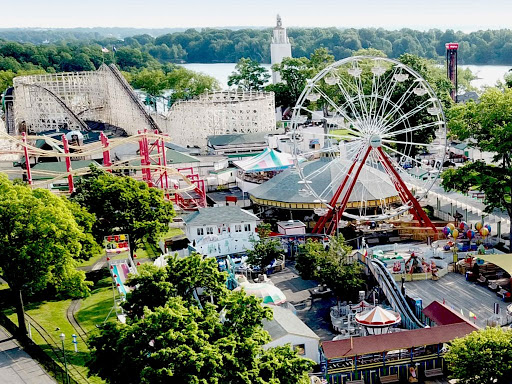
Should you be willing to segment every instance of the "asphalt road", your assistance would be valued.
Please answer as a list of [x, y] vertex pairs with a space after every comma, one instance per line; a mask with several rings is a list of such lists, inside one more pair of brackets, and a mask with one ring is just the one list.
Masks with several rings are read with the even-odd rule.
[[31, 358], [19, 345], [15, 339], [0, 326], [0, 383], [5, 384], [52, 384], [56, 383], [39, 365], [36, 361]]

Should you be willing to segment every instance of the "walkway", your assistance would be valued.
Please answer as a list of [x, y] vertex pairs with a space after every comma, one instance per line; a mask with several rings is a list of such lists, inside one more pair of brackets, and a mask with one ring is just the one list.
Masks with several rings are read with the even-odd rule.
[[476, 316], [476, 325], [480, 327], [485, 327], [486, 321], [493, 313], [494, 303], [499, 303], [503, 317], [506, 310], [506, 304], [496, 294], [487, 288], [465, 280], [464, 276], [460, 274], [451, 272], [437, 281], [429, 280], [410, 282], [405, 283], [406, 294], [410, 297], [423, 299], [423, 309], [434, 300], [442, 302], [444, 298], [447, 305], [458, 312], [462, 311], [465, 317], [469, 317], [469, 311], [473, 312]]
[[294, 263], [287, 262], [283, 271], [275, 273], [270, 276], [271, 281], [286, 295], [287, 301], [295, 305], [297, 316], [323, 340], [331, 340], [337, 334], [333, 333], [330, 321], [330, 307], [336, 305], [335, 297], [328, 297], [311, 299], [311, 295], [309, 290], [317, 286], [316, 282], [309, 280], [303, 280], [294, 267]]
[[26, 352], [21, 349], [17, 342], [4, 328], [0, 327], [0, 383], [5, 384], [52, 384], [56, 383]]

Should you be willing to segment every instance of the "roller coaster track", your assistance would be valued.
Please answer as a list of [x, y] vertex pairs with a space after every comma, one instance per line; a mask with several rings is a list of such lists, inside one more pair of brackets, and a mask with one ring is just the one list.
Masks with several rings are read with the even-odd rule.
[[359, 261], [366, 266], [375, 278], [394, 310], [400, 313], [402, 321], [407, 328], [410, 329], [424, 328], [425, 326], [416, 316], [415, 314], [408, 304], [406, 299], [398, 287], [393, 277], [383, 262], [377, 259], [371, 259], [358, 254]]
[[162, 131], [160, 129], [154, 120], [149, 114], [146, 110], [137, 96], [136, 96], [126, 80], [114, 64], [110, 64], [107, 68], [108, 68], [133, 102], [137, 107], [141, 113], [145, 118], [150, 126], [152, 130], [157, 130], [160, 132]]
[[40, 85], [36, 84], [24, 83], [20, 84], [24, 86], [36, 88], [42, 90], [46, 92], [54, 98], [54, 99], [69, 115], [79, 126], [82, 130], [86, 131], [90, 131], [90, 129], [85, 122], [84, 122], [68, 107], [64, 101], [60, 99], [57, 95], [48, 89]]

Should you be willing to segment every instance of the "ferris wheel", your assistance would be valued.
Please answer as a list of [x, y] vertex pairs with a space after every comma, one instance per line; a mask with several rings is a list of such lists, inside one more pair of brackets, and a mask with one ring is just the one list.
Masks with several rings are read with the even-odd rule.
[[[297, 102], [292, 117], [292, 139], [294, 144], [295, 168], [299, 176], [299, 192], [324, 208], [316, 211], [321, 214], [314, 231], [318, 233], [327, 228], [332, 234], [342, 215], [353, 220], [385, 220], [408, 211], [425, 227], [435, 228], [417, 202], [426, 195], [437, 179], [442, 168], [446, 152], [446, 125], [441, 102], [427, 81], [411, 68], [395, 60], [379, 57], [356, 56], [341, 60], [330, 65], [308, 82]], [[312, 161], [301, 162], [305, 158]]]

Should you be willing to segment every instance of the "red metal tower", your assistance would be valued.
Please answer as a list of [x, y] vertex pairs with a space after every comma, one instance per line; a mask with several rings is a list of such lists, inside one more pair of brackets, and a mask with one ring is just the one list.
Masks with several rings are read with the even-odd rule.
[[451, 93], [452, 100], [456, 102], [457, 90], [458, 85], [457, 80], [457, 69], [458, 65], [457, 60], [457, 56], [459, 44], [457, 43], [445, 43], [446, 51], [447, 75], [448, 78], [451, 82], [453, 86]]

